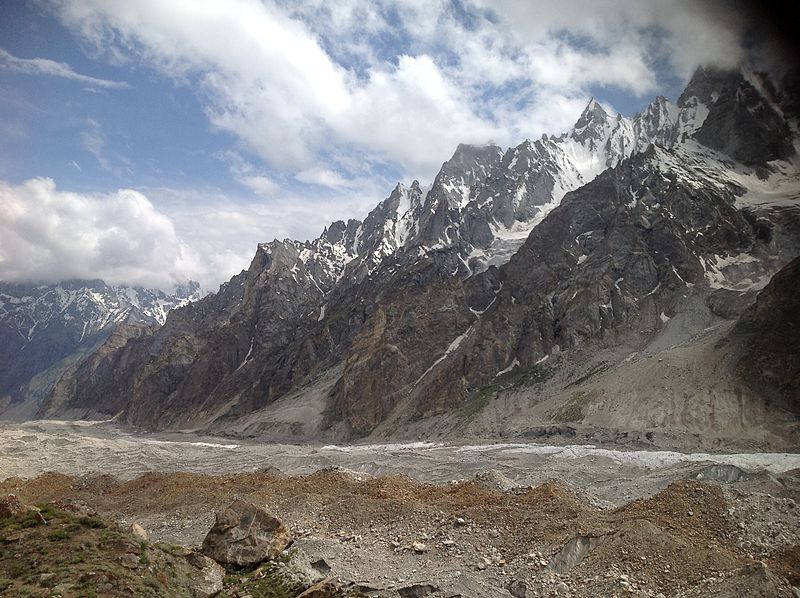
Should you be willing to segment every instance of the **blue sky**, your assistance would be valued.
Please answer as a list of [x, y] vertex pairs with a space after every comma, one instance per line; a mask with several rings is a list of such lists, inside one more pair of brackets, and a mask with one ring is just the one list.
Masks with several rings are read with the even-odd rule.
[[362, 217], [401, 180], [429, 182], [459, 142], [517, 144], [526, 138], [567, 130], [591, 97], [624, 114], [634, 114], [658, 94], [674, 99], [697, 64], [734, 65], [741, 55], [742, 15], [723, 2], [631, 1], [528, 2], [507, 0], [340, 0], [197, 2], [193, 0], [4, 0], [0, 10], [0, 278], [50, 280], [74, 277], [103, 277], [112, 282], [169, 286], [190, 276], [211, 289], [248, 265], [257, 243], [277, 237], [314, 238], [331, 219]]

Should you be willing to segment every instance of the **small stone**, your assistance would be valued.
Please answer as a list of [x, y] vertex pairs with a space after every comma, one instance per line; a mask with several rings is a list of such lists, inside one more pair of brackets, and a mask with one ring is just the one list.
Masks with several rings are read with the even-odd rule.
[[425, 544], [421, 542], [413, 542], [411, 546], [412, 549], [417, 553], [422, 553], [426, 551], [427, 549], [426, 544]]
[[526, 598], [528, 588], [526, 582], [522, 580], [516, 579], [511, 581], [508, 587], [509, 593], [515, 598]]
[[454, 522], [455, 524], [459, 526], [463, 526], [466, 525], [466, 520], [460, 517], [457, 517]]
[[128, 532], [134, 536], [138, 539], [142, 541], [148, 541], [149, 538], [147, 533], [141, 525], [134, 521], [128, 528]]

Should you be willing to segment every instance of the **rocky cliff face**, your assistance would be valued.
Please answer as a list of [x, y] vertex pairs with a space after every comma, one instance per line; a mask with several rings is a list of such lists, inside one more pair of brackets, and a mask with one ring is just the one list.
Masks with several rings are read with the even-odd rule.
[[753, 388], [757, 389], [771, 400], [800, 415], [800, 258], [797, 258], [780, 270], [759, 294], [757, 300], [741, 317], [729, 340], [742, 346], [744, 353], [737, 366], [737, 373]]
[[[210, 427], [219, 430], [243, 418], [295, 409], [317, 423], [295, 422], [311, 436], [332, 428], [345, 435], [367, 435], [387, 421], [406, 421], [447, 413], [470, 401], [498, 376], [531, 371], [546, 360], [588, 347], [644, 342], [664, 329], [691, 295], [714, 317], [734, 317], [749, 305], [772, 273], [800, 252], [796, 165], [787, 159], [794, 153], [788, 86], [777, 91], [756, 75], [699, 69], [676, 105], [660, 97], [635, 118], [612, 117], [592, 100], [571, 131], [504, 150], [496, 146], [460, 146], [429, 187], [400, 185], [362, 221], [335, 222], [314, 242], [275, 241], [260, 245], [250, 268], [224, 285], [219, 293], [170, 314], [165, 325], [80, 366], [50, 413], [78, 407], [121, 416], [126, 422], [151, 428]], [[298, 408], [311, 396], [323, 398], [311, 407]]]
[[169, 311], [200, 297], [199, 286], [195, 283], [178, 287], [173, 295], [150, 289], [113, 286], [97, 281], [68, 281], [55, 285], [16, 284], [0, 282], [0, 400], [6, 407], [19, 408], [25, 404], [23, 411], [36, 407], [30, 401], [42, 397], [67, 364], [95, 349], [118, 324], [140, 327], [157, 326], [163, 324]]

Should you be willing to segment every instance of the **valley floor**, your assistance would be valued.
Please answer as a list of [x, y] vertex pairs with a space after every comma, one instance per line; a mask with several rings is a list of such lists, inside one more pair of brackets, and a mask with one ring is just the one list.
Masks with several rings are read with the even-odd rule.
[[[14, 493], [31, 505], [57, 500], [83, 501], [109, 520], [141, 523], [153, 540], [188, 546], [198, 546], [213, 522], [213, 513], [237, 496], [267, 507], [287, 524], [297, 539], [294, 546], [331, 566], [331, 575], [374, 589], [370, 596], [512, 596], [613, 596], [792, 596], [791, 584], [800, 585], [800, 455], [772, 453], [703, 455], [658, 451], [620, 451], [583, 446], [549, 446], [529, 444], [442, 445], [427, 443], [339, 446], [304, 446], [249, 444], [184, 435], [136, 436], [105, 423], [32, 422], [0, 426], [0, 494]], [[228, 595], [244, 595], [244, 589], [228, 586]]]

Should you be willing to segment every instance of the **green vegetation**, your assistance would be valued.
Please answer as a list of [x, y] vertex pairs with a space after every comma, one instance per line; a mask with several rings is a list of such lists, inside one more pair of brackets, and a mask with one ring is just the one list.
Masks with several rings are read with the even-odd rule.
[[313, 572], [308, 570], [306, 554], [298, 549], [291, 549], [287, 554], [281, 555], [273, 561], [264, 564], [248, 574], [242, 575], [241, 571], [227, 575], [224, 586], [228, 588], [234, 588], [238, 595], [248, 595], [254, 598], [293, 598], [305, 590], [314, 581], [308, 577]]
[[488, 404], [502, 392], [534, 386], [544, 383], [554, 375], [555, 370], [541, 364], [523, 369], [517, 367], [506, 373], [496, 378], [490, 383], [477, 390], [462, 406], [459, 413], [464, 419], [472, 419], [482, 412]]
[[566, 385], [565, 388], [569, 388], [577, 386], [585, 382], [595, 375], [602, 372], [607, 370], [611, 366], [606, 362], [600, 362], [589, 370], [587, 373], [575, 380]]
[[573, 393], [571, 398], [558, 408], [550, 413], [551, 418], [556, 422], [561, 423], [574, 423], [582, 421], [586, 414], [587, 407], [600, 395], [599, 391], [595, 389], [591, 391], [580, 391]]
[[197, 571], [173, 546], [163, 550], [159, 544], [151, 544], [110, 526], [98, 517], [81, 515], [59, 509], [51, 504], [41, 505], [39, 511], [28, 511], [14, 516], [0, 518], [0, 596], [36, 596], [55, 595], [87, 597], [129, 595], [148, 597], [194, 595], [193, 586]]

